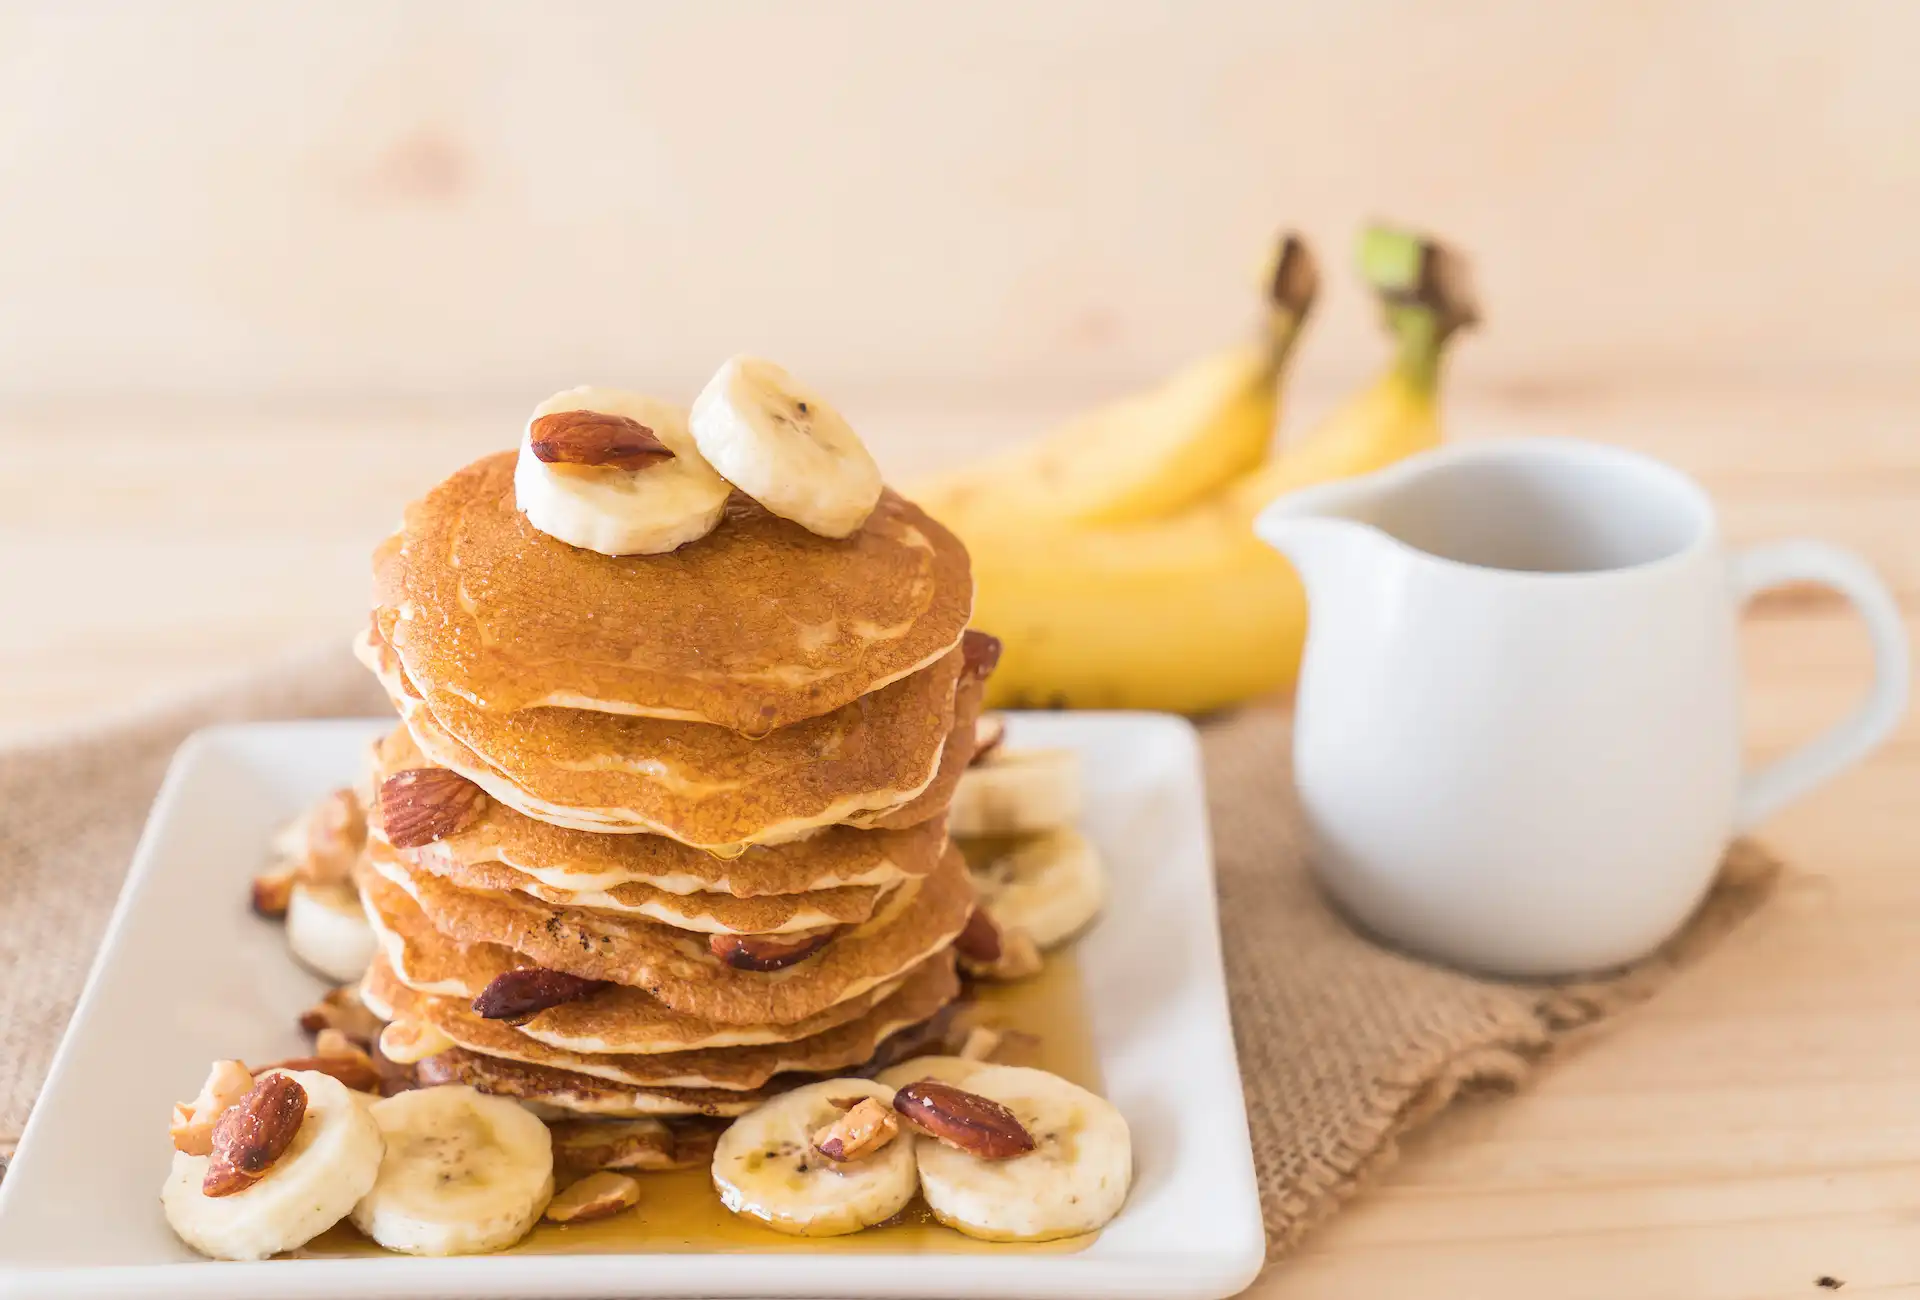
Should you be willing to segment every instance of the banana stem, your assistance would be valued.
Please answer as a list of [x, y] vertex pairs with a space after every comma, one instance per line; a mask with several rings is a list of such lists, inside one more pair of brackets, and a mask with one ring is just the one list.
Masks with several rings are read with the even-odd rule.
[[1295, 345], [1319, 289], [1319, 272], [1317, 264], [1305, 242], [1295, 233], [1286, 231], [1277, 247], [1266, 286], [1266, 331], [1269, 348], [1269, 367], [1276, 375]]
[[1445, 244], [1417, 233], [1376, 225], [1362, 231], [1357, 252], [1360, 273], [1379, 298], [1385, 322], [1397, 345], [1396, 367], [1414, 386], [1431, 391], [1436, 386], [1446, 343], [1457, 330], [1479, 323], [1479, 313], [1464, 258]]

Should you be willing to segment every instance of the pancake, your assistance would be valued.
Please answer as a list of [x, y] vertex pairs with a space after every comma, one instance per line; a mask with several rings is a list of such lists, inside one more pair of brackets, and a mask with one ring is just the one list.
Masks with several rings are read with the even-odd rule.
[[[399, 667], [368, 636], [356, 648], [377, 674], [423, 752], [527, 815], [599, 832], [624, 829], [663, 835], [708, 851], [733, 855], [749, 844], [790, 841], [814, 828], [900, 807], [934, 784], [955, 718], [955, 698], [965, 656], [957, 648], [931, 665], [841, 709], [756, 739], [704, 724], [618, 716], [564, 708], [536, 708], [493, 714], [408, 672], [402, 681]], [[380, 633], [390, 642], [404, 634], [384, 613]]]
[[[517, 1026], [521, 1034], [564, 1050], [588, 1053], [652, 1053], [785, 1042], [826, 1031], [861, 1016], [899, 986], [896, 978], [790, 1024], [737, 1025], [680, 1015], [643, 990], [612, 984], [585, 998], [538, 1013]], [[471, 1002], [496, 976], [533, 965], [511, 949], [491, 944], [458, 944], [437, 933], [404, 889], [372, 874], [362, 881], [362, 897], [382, 956], [395, 978], [416, 992]]]
[[432, 1024], [462, 1048], [491, 1057], [575, 1072], [612, 1082], [644, 1087], [689, 1087], [743, 1090], [760, 1088], [777, 1074], [792, 1072], [823, 1074], [860, 1064], [891, 1034], [929, 1019], [959, 993], [951, 955], [943, 953], [912, 971], [897, 991], [862, 1016], [822, 1033], [785, 1043], [647, 1054], [586, 1054], [563, 1051], [523, 1035], [510, 1024], [483, 1019], [460, 1001], [412, 992], [376, 957], [362, 984], [362, 997], [370, 1005], [389, 1009], [395, 1016]]
[[371, 840], [357, 875], [382, 877], [403, 888], [420, 907], [435, 930], [460, 944], [493, 944], [510, 948], [535, 964], [594, 980], [604, 980], [646, 990], [677, 1013], [733, 1024], [790, 1023], [812, 1015], [896, 977], [948, 946], [965, 924], [973, 903], [972, 887], [958, 849], [950, 846], [939, 870], [897, 888], [872, 919], [841, 934], [814, 955], [786, 969], [768, 973], [739, 970], [724, 963], [698, 937], [645, 919], [588, 909], [555, 907], [514, 891], [466, 891], [402, 860], [381, 841]]
[[[869, 832], [834, 826], [782, 845], [754, 847], [728, 860], [662, 836], [594, 834], [535, 821], [494, 799], [476, 824], [424, 847], [399, 851], [409, 860], [445, 874], [456, 866], [499, 862], [551, 890], [582, 895], [609, 893], [623, 910], [648, 895], [622, 894], [622, 886], [639, 885], [670, 894], [729, 894], [741, 898], [891, 886], [933, 870], [945, 852], [943, 823], [933, 819], [901, 830]], [[397, 728], [376, 747], [373, 765], [374, 784], [397, 771], [431, 765], [405, 728]], [[965, 729], [970, 754], [972, 729]], [[945, 757], [940, 781], [946, 781]]]
[[643, 918], [696, 934], [788, 934], [862, 922], [870, 918], [888, 891], [873, 887], [854, 887], [790, 895], [765, 895], [744, 900], [720, 893], [680, 895], [654, 890], [644, 885], [623, 885], [611, 891], [577, 892], [553, 889], [501, 863], [458, 864], [435, 855], [415, 852], [408, 859], [462, 888], [516, 891], [559, 907], [595, 909]]
[[986, 677], [963, 671], [956, 689], [953, 727], [945, 741], [935, 779], [915, 798], [896, 808], [876, 813], [863, 814], [847, 819], [851, 826], [873, 830], [906, 829], [925, 824], [936, 819], [943, 826], [959, 783], [973, 758], [977, 741], [977, 722], [984, 702]]
[[759, 736], [825, 714], [932, 664], [957, 646], [972, 611], [972, 580], [966, 550], [954, 536], [915, 506], [888, 490], [862, 528], [843, 541], [819, 537], [735, 493], [713, 533], [665, 555], [610, 557], [572, 547], [536, 530], [516, 508], [513, 487], [514, 451], [490, 455], [457, 472], [407, 508], [399, 548], [381, 550], [377, 592], [381, 603], [406, 612], [394, 645], [414, 682], [438, 684], [494, 714], [543, 705], [709, 724]]
[[578, 1073], [493, 1058], [456, 1048], [418, 1062], [415, 1079], [424, 1086], [452, 1083], [469, 1085], [482, 1092], [517, 1099], [542, 1118], [559, 1119], [587, 1116], [614, 1118], [687, 1115], [736, 1116], [747, 1113], [781, 1091], [806, 1080], [785, 1080], [778, 1086], [746, 1091], [687, 1088], [632, 1088]]

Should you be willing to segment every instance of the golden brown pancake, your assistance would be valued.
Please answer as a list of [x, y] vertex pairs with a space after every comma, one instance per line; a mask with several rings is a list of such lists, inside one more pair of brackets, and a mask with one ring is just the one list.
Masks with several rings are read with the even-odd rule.
[[[779, 845], [752, 847], [736, 858], [724, 859], [663, 836], [599, 834], [559, 827], [529, 818], [494, 799], [476, 824], [422, 848], [399, 851], [404, 858], [435, 870], [495, 862], [523, 873], [551, 891], [586, 895], [612, 893], [618, 904], [641, 901], [649, 895], [622, 892], [622, 886], [635, 885], [671, 894], [729, 894], [741, 898], [890, 886], [935, 869], [945, 850], [944, 828], [938, 818], [896, 831], [869, 831], [829, 826], [805, 838]], [[403, 726], [380, 742], [373, 761], [373, 784], [402, 770], [432, 765]]]
[[[894, 978], [791, 1024], [742, 1025], [727, 1024], [679, 1014], [643, 990], [611, 984], [583, 999], [553, 1007], [519, 1023], [519, 1032], [552, 1046], [575, 1052], [653, 1053], [783, 1042], [820, 1033], [865, 1014], [875, 1003], [895, 992], [900, 980]], [[386, 963], [398, 980], [417, 992], [472, 1002], [497, 976], [534, 965], [513, 950], [494, 944], [458, 944], [435, 931], [404, 889], [371, 872], [362, 878], [363, 901]]]
[[877, 813], [861, 814], [849, 819], [849, 825], [876, 830], [911, 828], [937, 818], [942, 827], [960, 780], [973, 759], [977, 738], [976, 724], [984, 701], [986, 678], [963, 671], [956, 689], [954, 725], [945, 742], [935, 779], [915, 798], [896, 808]]
[[786, 1088], [808, 1081], [803, 1077], [782, 1080], [777, 1086], [748, 1091], [688, 1088], [640, 1088], [624, 1086], [577, 1073], [493, 1058], [456, 1048], [421, 1061], [416, 1067], [416, 1079], [425, 1086], [449, 1083], [466, 1084], [486, 1093], [518, 1099], [543, 1118], [557, 1119], [587, 1115], [608, 1118], [685, 1115], [734, 1116], [746, 1113]]
[[973, 579], [960, 541], [912, 504], [888, 491], [861, 529], [843, 541], [819, 537], [736, 494], [713, 533], [666, 555], [610, 557], [572, 547], [536, 530], [515, 507], [512, 452], [502, 451], [461, 469], [407, 508], [400, 547], [378, 553], [377, 599], [406, 612], [393, 643], [414, 682], [454, 691], [490, 713], [543, 705], [704, 722], [756, 736], [828, 713], [935, 662], [957, 645], [971, 614]]
[[[452, 692], [399, 671], [368, 634], [356, 649], [376, 672], [423, 752], [527, 815], [593, 831], [629, 830], [664, 835], [710, 852], [733, 855], [749, 844], [791, 841], [814, 828], [900, 807], [933, 785], [955, 720], [956, 689], [964, 661], [959, 650], [849, 706], [757, 739], [703, 724], [609, 715], [565, 708], [534, 708], [502, 715], [481, 710]], [[382, 635], [392, 641], [403, 634], [382, 614]]]
[[400, 982], [377, 956], [362, 985], [362, 999], [399, 1017], [432, 1024], [462, 1048], [487, 1056], [571, 1071], [630, 1086], [756, 1089], [783, 1072], [829, 1073], [865, 1062], [888, 1035], [930, 1018], [959, 993], [950, 953], [942, 953], [910, 973], [898, 990], [862, 1016], [825, 1032], [786, 1043], [646, 1054], [583, 1054], [561, 1050], [526, 1036], [507, 1023], [482, 1018], [460, 1001], [415, 993]]
[[840, 925], [857, 924], [870, 918], [888, 891], [873, 887], [853, 887], [787, 895], [764, 895], [744, 900], [725, 893], [673, 894], [634, 884], [619, 886], [610, 891], [559, 891], [498, 862], [462, 864], [423, 850], [400, 852], [409, 861], [463, 888], [483, 890], [514, 890], [559, 907], [597, 909], [647, 919], [697, 934], [788, 934]]
[[809, 958], [778, 972], [743, 971], [725, 964], [697, 936], [641, 918], [587, 909], [555, 907], [517, 892], [464, 890], [399, 858], [385, 843], [372, 839], [358, 875], [383, 877], [406, 890], [438, 932], [463, 945], [494, 944], [510, 948], [535, 964], [594, 980], [605, 980], [646, 990], [678, 1013], [731, 1024], [790, 1023], [812, 1015], [896, 977], [948, 946], [965, 924], [974, 898], [960, 852], [951, 846], [936, 872], [898, 887], [872, 919], [841, 934]]

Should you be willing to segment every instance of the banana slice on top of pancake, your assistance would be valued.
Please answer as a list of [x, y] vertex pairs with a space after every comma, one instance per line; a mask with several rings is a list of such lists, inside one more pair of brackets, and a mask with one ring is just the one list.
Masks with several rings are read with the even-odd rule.
[[535, 408], [519, 450], [514, 476], [515, 503], [535, 528], [569, 545], [611, 556], [662, 554], [705, 536], [720, 522], [731, 488], [700, 453], [681, 408], [642, 395], [609, 388], [579, 387], [552, 396]]
[[777, 364], [741, 354], [724, 363], [695, 400], [688, 421], [699, 450], [721, 475], [773, 514], [792, 521], [821, 536], [841, 540], [858, 530], [878, 504], [883, 489], [882, 472], [858, 436], [836, 409]]

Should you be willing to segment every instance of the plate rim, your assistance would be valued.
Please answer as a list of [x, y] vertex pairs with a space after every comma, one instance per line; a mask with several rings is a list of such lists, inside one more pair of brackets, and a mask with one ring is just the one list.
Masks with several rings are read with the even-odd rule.
[[[316, 1259], [221, 1262], [211, 1268], [152, 1261], [99, 1266], [0, 1262], [0, 1295], [42, 1298], [191, 1295], [208, 1297], [380, 1295], [429, 1296], [454, 1288], [473, 1297], [702, 1296], [999, 1296], [1015, 1285], [1024, 1293], [1058, 1297], [1103, 1296], [1198, 1300], [1233, 1294], [1252, 1282], [1265, 1263], [1265, 1240], [1220, 940], [1216, 873], [1198, 730], [1185, 717], [1144, 711], [1009, 711], [1010, 734], [1138, 727], [1177, 747], [1182, 777], [1196, 786], [1199, 841], [1193, 847], [1206, 888], [1193, 899], [1195, 931], [1205, 937], [1187, 967], [1226, 1030], [1214, 1085], [1231, 1094], [1233, 1150], [1208, 1152], [1216, 1173], [1236, 1185], [1240, 1248], [1231, 1252], [1165, 1251], [1165, 1268], [1143, 1268], [1140, 1256], [919, 1254], [694, 1253], [646, 1255], [648, 1288], [632, 1291], [634, 1254], [548, 1254], [507, 1257]], [[123, 940], [138, 898], [159, 870], [160, 845], [199, 766], [223, 745], [289, 743], [303, 733], [371, 731], [392, 726], [391, 718], [371, 716], [220, 723], [186, 736], [169, 763], [130, 859], [130, 865], [39, 1095], [43, 1099], [67, 1088], [77, 1042], [102, 994], [106, 968]], [[903, 1261], [939, 1259], [939, 1291], [903, 1291]], [[36, 1104], [23, 1130], [13, 1162], [34, 1149], [47, 1107]], [[21, 1184], [18, 1176], [0, 1179], [0, 1224]], [[722, 1276], [710, 1276], [717, 1260], [725, 1264]]]

